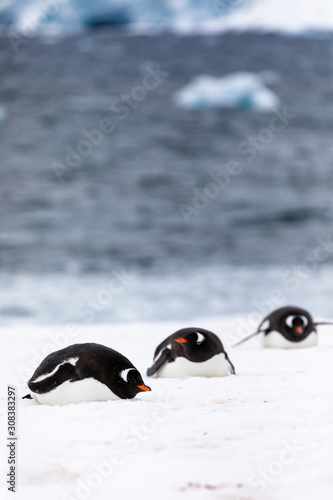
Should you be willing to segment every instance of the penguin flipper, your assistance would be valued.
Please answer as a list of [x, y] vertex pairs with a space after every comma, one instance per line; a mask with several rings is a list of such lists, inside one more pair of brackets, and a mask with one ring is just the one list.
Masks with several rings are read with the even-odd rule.
[[174, 357], [171, 350], [167, 348], [161, 352], [161, 353], [155, 362], [147, 371], [147, 376], [153, 376], [166, 362], [170, 362], [174, 361]]
[[232, 345], [232, 349], [233, 348], [237, 347], [260, 333], [264, 333], [267, 331], [260, 330], [260, 329], [248, 336], [236, 343], [237, 344]]
[[24, 399], [33, 399], [31, 395], [29, 394], [28, 394], [23, 397], [21, 398]]
[[77, 375], [76, 367], [69, 363], [64, 364], [59, 366], [59, 369], [54, 373], [50, 373], [50, 375], [45, 375], [42, 380], [36, 380], [38, 381], [31, 380], [28, 382], [28, 386], [31, 391], [38, 394], [43, 394], [50, 391], [54, 389], [66, 381], [75, 378]]

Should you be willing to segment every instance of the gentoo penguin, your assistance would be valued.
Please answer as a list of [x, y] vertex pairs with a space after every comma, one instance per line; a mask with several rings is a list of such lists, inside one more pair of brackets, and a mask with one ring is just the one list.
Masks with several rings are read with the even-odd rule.
[[145, 385], [139, 372], [128, 359], [118, 352], [110, 348], [94, 343], [86, 343], [82, 344], [75, 344], [55, 352], [47, 356], [35, 371], [28, 384], [32, 396], [39, 404], [60, 405], [90, 401], [99, 401], [125, 399], [134, 398], [140, 391], [150, 391], [151, 389]]
[[188, 376], [217, 377], [226, 376], [229, 372], [235, 375], [235, 369], [223, 347], [222, 343], [218, 337], [213, 333], [204, 329], [191, 327], [179, 330], [167, 338], [156, 348], [154, 356], [154, 363], [147, 371], [147, 376], [168, 377], [176, 378]]
[[259, 326], [257, 331], [234, 345], [233, 348], [239, 345], [258, 334], [262, 334], [261, 338], [263, 347], [282, 348], [294, 348], [309, 347], [317, 345], [318, 339], [316, 326], [323, 324], [331, 324], [329, 323], [315, 323], [309, 312], [296, 306], [287, 306], [278, 309], [269, 314], [262, 322]]

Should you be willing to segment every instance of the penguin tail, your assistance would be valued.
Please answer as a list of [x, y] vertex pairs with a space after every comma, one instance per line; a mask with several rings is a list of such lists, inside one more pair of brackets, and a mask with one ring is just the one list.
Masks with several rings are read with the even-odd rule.
[[230, 372], [232, 375], [236, 375], [236, 371], [234, 366], [232, 362], [231, 363], [230, 359], [228, 359], [230, 366]]
[[31, 395], [29, 394], [25, 395], [27, 396], [22, 397], [22, 399], [33, 399]]
[[226, 360], [229, 364], [229, 370], [230, 374], [235, 375], [236, 375], [236, 371], [235, 368], [228, 355], [225, 351], [224, 354]]
[[236, 343], [237, 344], [232, 345], [232, 348], [238, 347], [240, 345], [246, 342], [247, 341], [260, 333], [263, 333], [263, 331], [259, 330], [254, 333]]
[[156, 374], [157, 371], [167, 362], [175, 361], [174, 360], [174, 359], [170, 350], [171, 349], [164, 349], [153, 365], [147, 370], [147, 376], [151, 377]]

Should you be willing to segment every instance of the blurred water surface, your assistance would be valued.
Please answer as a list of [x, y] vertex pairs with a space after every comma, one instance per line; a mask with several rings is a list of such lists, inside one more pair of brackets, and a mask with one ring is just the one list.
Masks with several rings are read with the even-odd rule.
[[[189, 318], [253, 310], [253, 301], [265, 299], [274, 288], [282, 286], [288, 300], [314, 307], [322, 314], [330, 315], [332, 262], [330, 254], [312, 267], [299, 286], [292, 290], [286, 280], [281, 284], [281, 275], [305, 264], [322, 240], [330, 236], [332, 229], [333, 92], [332, 39], [293, 38], [255, 34], [181, 37], [169, 36], [124, 36], [105, 29], [61, 39], [33, 39], [14, 54], [6, 38], [0, 39], [0, 104], [6, 111], [0, 125], [1, 224], [0, 261], [3, 291], [0, 309], [2, 322], [23, 321], [52, 322], [85, 321], [79, 306], [103, 289], [115, 270], [126, 270], [136, 276], [136, 283], [105, 304], [95, 317], [95, 321], [142, 320], [171, 317]], [[269, 85], [282, 100], [280, 115], [290, 117], [281, 129], [268, 136], [274, 114], [219, 109], [203, 111], [185, 111], [172, 105], [172, 94], [197, 74], [221, 76], [235, 71], [262, 72]], [[66, 166], [68, 152], [76, 151], [80, 143], [106, 119], [112, 120], [114, 129], [73, 168]], [[202, 200], [200, 195], [212, 180], [212, 172], [222, 172], [230, 161], [237, 162], [240, 172], [210, 200]], [[197, 208], [186, 222], [179, 206], [193, 207], [193, 199]], [[138, 98], [120, 106], [119, 99], [132, 92]], [[140, 92], [149, 74], [160, 75], [149, 78], [150, 89]], [[258, 145], [249, 149], [249, 141]]]

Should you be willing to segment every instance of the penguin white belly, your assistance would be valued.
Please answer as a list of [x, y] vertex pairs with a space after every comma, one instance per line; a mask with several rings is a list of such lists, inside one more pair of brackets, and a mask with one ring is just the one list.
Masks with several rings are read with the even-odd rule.
[[263, 347], [274, 348], [280, 348], [289, 349], [311, 347], [318, 345], [318, 336], [316, 333], [312, 332], [308, 337], [303, 340], [299, 342], [292, 342], [288, 340], [284, 337], [279, 332], [275, 331], [271, 331], [268, 335], [262, 335], [261, 340]]
[[208, 360], [203, 362], [194, 362], [190, 361], [184, 357], [177, 357], [175, 361], [169, 363], [165, 363], [156, 373], [157, 377], [176, 378], [180, 378], [189, 376], [210, 377], [220, 377], [227, 376], [231, 368], [229, 363], [225, 358], [224, 354], [221, 353], [214, 356]]
[[66, 381], [51, 391], [42, 394], [32, 393], [33, 398], [40, 404], [55, 405], [64, 405], [74, 403], [97, 401], [116, 400], [121, 399], [116, 395], [105, 385], [93, 378], [88, 378], [74, 382]]

